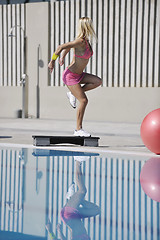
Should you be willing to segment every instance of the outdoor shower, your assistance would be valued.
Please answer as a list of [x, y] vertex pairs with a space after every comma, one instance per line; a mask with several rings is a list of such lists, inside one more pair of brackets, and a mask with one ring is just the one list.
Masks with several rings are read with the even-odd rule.
[[25, 103], [26, 95], [25, 97], [26, 92], [25, 94], [26, 90], [25, 92], [26, 80], [26, 39], [25, 30], [21, 27], [23, 26], [17, 25], [13, 26], [10, 30], [10, 32], [8, 36], [9, 37], [16, 37], [16, 33], [14, 36], [13, 31], [14, 30], [16, 29], [14, 28], [20, 28], [21, 32], [22, 31], [24, 43], [23, 41], [23, 54], [24, 58], [22, 72], [21, 82], [22, 86], [22, 118], [25, 118], [25, 113], [26, 111], [25, 112], [26, 108], [25, 110], [26, 101]]

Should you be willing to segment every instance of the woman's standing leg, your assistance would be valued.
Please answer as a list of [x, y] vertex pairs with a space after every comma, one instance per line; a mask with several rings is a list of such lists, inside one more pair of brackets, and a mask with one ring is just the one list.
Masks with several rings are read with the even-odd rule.
[[77, 209], [79, 208], [79, 206], [82, 202], [83, 201], [87, 191], [84, 183], [84, 177], [82, 173], [81, 167], [81, 163], [78, 161], [76, 161], [76, 183], [78, 187], [78, 191], [73, 194], [73, 195], [67, 203], [66, 205], [67, 207], [71, 207]]
[[[78, 191], [75, 193], [73, 195], [69, 201], [68, 201], [66, 205], [67, 207], [71, 207], [77, 209], [83, 218], [91, 217], [100, 214], [100, 208], [95, 204], [91, 202], [87, 201], [84, 199], [86, 194], [87, 190], [84, 183], [84, 176], [81, 169], [81, 162], [77, 161], [76, 162], [76, 182], [78, 186]], [[81, 203], [82, 207], [79, 207]]]
[[[87, 97], [85, 93], [85, 91], [88, 91], [96, 88], [102, 84], [102, 82], [100, 78], [94, 75], [86, 73], [80, 83], [78, 84], [73, 85], [69, 86], [68, 87], [71, 92], [75, 97], [75, 98], [79, 100], [79, 106], [77, 110], [77, 131], [81, 129], [82, 129], [82, 125], [84, 114], [88, 101]], [[85, 84], [82, 86], [81, 88], [81, 84]], [[87, 133], [89, 137], [91, 135]]]
[[88, 101], [86, 94], [85, 95], [83, 88], [79, 85], [81, 84], [75, 84], [77, 85], [68, 86], [68, 87], [71, 92], [76, 98], [77, 99], [79, 100], [79, 105], [77, 111], [77, 130], [80, 130], [82, 127], [82, 125], [84, 114]]

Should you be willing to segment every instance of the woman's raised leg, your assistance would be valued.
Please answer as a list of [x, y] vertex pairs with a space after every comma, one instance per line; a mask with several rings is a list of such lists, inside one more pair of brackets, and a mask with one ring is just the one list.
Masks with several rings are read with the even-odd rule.
[[102, 81], [99, 77], [92, 74], [85, 73], [85, 74], [81, 82], [80, 83], [80, 84], [84, 84], [84, 86], [82, 88], [84, 92], [94, 89], [98, 87], [102, 84]]

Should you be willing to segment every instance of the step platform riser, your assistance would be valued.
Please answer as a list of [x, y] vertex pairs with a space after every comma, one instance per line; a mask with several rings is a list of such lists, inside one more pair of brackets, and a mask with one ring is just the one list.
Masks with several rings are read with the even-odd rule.
[[98, 143], [99, 137], [83, 137], [65, 136], [32, 136], [33, 140], [33, 145], [36, 146], [49, 146], [53, 144], [71, 144], [85, 146], [97, 147], [98, 145]]

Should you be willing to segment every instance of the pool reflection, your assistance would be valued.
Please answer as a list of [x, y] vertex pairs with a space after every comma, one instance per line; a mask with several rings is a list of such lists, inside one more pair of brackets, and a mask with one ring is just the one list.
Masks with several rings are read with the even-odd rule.
[[160, 207], [158, 202], [154, 201], [146, 195], [141, 187], [140, 180], [141, 169], [148, 160], [148, 158], [140, 156], [124, 156], [113, 154], [109, 154], [102, 156], [97, 153], [75, 152], [61, 151], [38, 149], [9, 149], [0, 149], [0, 235], [0, 239], [26, 239], [30, 240], [43, 239], [95, 239], [99, 240], [116, 239], [131, 239], [135, 240], [140, 239], [158, 239], [160, 236]]
[[[87, 191], [84, 181], [84, 175], [82, 172], [82, 168], [81, 166], [84, 161], [88, 161], [90, 157], [88, 156], [74, 156], [75, 164], [75, 183], [74, 182], [70, 186], [66, 195], [68, 200], [61, 210], [60, 215], [61, 219], [65, 225], [69, 228], [71, 236], [71, 239], [91, 239], [87, 233], [86, 229], [84, 226], [83, 219], [94, 217], [100, 214], [100, 209], [96, 204], [89, 201], [85, 200], [85, 198]], [[52, 230], [52, 225], [50, 219], [47, 225], [46, 225], [49, 235], [53, 238], [57, 239], [55, 235]], [[57, 224], [57, 229], [61, 240], [62, 239], [66, 239], [66, 238], [63, 233], [62, 227], [61, 223]], [[75, 185], [76, 183], [77, 187], [77, 191], [75, 191]]]

